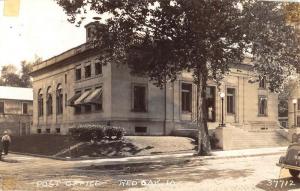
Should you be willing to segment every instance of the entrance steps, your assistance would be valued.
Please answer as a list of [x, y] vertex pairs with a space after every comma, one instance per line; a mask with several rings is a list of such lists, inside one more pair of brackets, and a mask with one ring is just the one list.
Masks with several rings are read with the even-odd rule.
[[[226, 128], [225, 126], [224, 129], [229, 130], [230, 134], [224, 137], [225, 140], [219, 140], [226, 145], [225, 151], [226, 150], [243, 149], [254, 148], [275, 147], [288, 146], [289, 142], [286, 135], [284, 135], [276, 122], [269, 122], [265, 123], [259, 122], [252, 122], [243, 126], [235, 124], [226, 124]], [[172, 131], [172, 135], [177, 136], [184, 136], [194, 138], [198, 137], [198, 129], [193, 125], [189, 123], [189, 128], [178, 128]], [[214, 132], [218, 129], [210, 129], [209, 134]]]
[[251, 131], [247, 131], [240, 129], [237, 131], [234, 130], [232, 133], [231, 141], [231, 149], [242, 149], [253, 148], [274, 147], [287, 146], [289, 145], [289, 141], [277, 131], [255, 131], [257, 132]]

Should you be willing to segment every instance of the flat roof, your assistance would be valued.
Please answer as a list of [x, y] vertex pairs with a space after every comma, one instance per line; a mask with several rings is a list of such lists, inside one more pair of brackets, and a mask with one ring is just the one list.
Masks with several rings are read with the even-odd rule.
[[0, 86], [0, 99], [20, 100], [29, 101], [33, 101], [33, 89], [31, 88], [12, 87], [7, 86]]

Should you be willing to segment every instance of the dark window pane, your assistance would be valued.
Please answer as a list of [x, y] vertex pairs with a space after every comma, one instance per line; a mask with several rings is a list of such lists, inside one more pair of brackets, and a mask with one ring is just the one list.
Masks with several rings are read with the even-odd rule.
[[259, 87], [262, 88], [266, 88], [266, 77], [264, 76], [265, 77], [260, 77], [259, 80]]
[[134, 86], [134, 111], [146, 111], [146, 87], [144, 86]]
[[81, 80], [81, 68], [77, 68], [76, 71], [76, 80]]
[[91, 77], [91, 66], [89, 65], [87, 66], [85, 66], [85, 78], [87, 78]]
[[234, 114], [235, 112], [235, 89], [233, 88], [228, 88], [227, 91], [227, 113], [229, 113]]
[[267, 98], [265, 97], [259, 97], [259, 115], [267, 115]]
[[102, 64], [98, 62], [96, 63], [95, 64], [95, 75], [103, 74], [102, 73]]
[[191, 112], [192, 108], [192, 84], [190, 84], [182, 83], [182, 111], [189, 112]]
[[4, 102], [0, 102], [0, 113], [4, 113]]
[[135, 127], [135, 133], [147, 133], [147, 127]]
[[23, 103], [22, 109], [23, 111], [22, 110], [23, 114], [28, 114], [28, 104], [27, 103]]

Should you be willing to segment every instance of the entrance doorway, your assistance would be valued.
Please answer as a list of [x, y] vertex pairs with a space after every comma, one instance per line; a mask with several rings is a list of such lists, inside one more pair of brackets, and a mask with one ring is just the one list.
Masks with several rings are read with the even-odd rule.
[[216, 107], [215, 101], [216, 103], [216, 87], [214, 86], [207, 86], [206, 91], [206, 102], [207, 116], [208, 122], [215, 122], [216, 120], [216, 109], [215, 105]]

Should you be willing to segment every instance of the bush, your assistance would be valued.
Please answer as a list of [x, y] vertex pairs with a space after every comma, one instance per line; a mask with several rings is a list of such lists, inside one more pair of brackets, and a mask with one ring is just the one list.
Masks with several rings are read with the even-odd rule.
[[100, 141], [104, 139], [105, 138], [109, 138], [107, 139], [112, 140], [114, 136], [116, 138], [114, 139], [121, 140], [125, 133], [124, 128], [118, 127], [101, 125], [93, 124], [82, 124], [77, 127], [73, 128], [72, 127], [69, 131], [71, 137], [76, 140], [83, 141], [89, 141], [93, 140], [96, 141]]
[[212, 149], [220, 149], [218, 145], [219, 141], [217, 138], [215, 133], [214, 133], [208, 137], [210, 137], [211, 150]]

